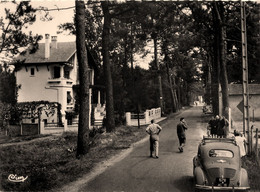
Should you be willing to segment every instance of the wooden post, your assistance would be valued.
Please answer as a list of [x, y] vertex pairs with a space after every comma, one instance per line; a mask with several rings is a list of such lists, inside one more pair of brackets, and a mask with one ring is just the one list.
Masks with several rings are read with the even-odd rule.
[[9, 125], [9, 120], [6, 120], [6, 137], [8, 135]]
[[230, 106], [228, 111], [229, 111], [228, 119], [229, 123], [228, 128], [228, 133], [232, 132], [231, 131], [232, 125], [231, 127], [232, 116], [231, 118], [232, 115], [231, 110]]
[[246, 2], [240, 1], [241, 3], [241, 26], [242, 46], [242, 60], [243, 80], [243, 132], [244, 134], [247, 130], [247, 142], [249, 146], [248, 147], [248, 155], [251, 155], [252, 151], [252, 145], [251, 147], [252, 141], [252, 135], [250, 134], [251, 132], [249, 124], [250, 119], [249, 114], [249, 99], [248, 80], [248, 66], [247, 47], [247, 37], [246, 22], [245, 3]]
[[252, 111], [253, 118], [253, 122], [255, 122], [254, 113], [254, 108]]

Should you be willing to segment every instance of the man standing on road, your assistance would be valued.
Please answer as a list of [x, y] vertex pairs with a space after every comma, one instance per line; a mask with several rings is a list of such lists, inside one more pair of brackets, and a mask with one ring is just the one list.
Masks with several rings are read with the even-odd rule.
[[183, 152], [183, 147], [185, 146], [186, 140], [185, 130], [189, 129], [188, 128], [188, 127], [184, 118], [182, 117], [181, 116], [180, 121], [177, 125], [177, 133], [179, 141], [179, 145], [180, 145], [178, 148], [180, 152]]
[[153, 152], [155, 152], [155, 157], [158, 158], [160, 157], [158, 156], [159, 150], [159, 133], [160, 133], [162, 129], [158, 124], [154, 123], [154, 120], [151, 120], [151, 124], [146, 128], [146, 132], [150, 135], [150, 157], [153, 157]]

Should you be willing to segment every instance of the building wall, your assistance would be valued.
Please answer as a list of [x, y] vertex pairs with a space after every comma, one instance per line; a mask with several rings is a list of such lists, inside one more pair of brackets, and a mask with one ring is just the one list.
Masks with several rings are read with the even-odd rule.
[[[69, 61], [71, 65], [70, 70], [70, 74], [69, 78], [64, 78], [64, 74], [63, 65], [58, 64], [54, 64], [48, 63], [48, 66], [43, 64], [35, 66], [36, 65], [27, 66], [27, 72], [24, 66], [17, 72], [16, 71], [17, 84], [22, 86], [18, 91], [18, 102], [22, 102], [41, 101], [41, 100], [53, 102], [57, 102], [61, 104], [61, 108], [62, 122], [65, 122], [65, 111], [69, 111], [73, 109], [75, 104], [74, 95], [72, 86], [79, 83], [78, 74], [78, 67], [76, 54], [74, 54]], [[43, 123], [43, 119], [45, 119], [49, 122], [58, 122], [57, 115], [50, 117], [46, 117], [42, 113], [41, 120], [41, 124]], [[60, 71], [60, 78], [54, 78], [54, 66], [58, 66], [62, 68]], [[93, 86], [94, 82], [94, 70], [90, 69], [90, 82]], [[67, 101], [67, 92], [70, 92], [72, 99], [72, 103], [68, 104]], [[89, 113], [91, 113], [91, 103], [92, 91], [90, 88], [90, 96], [89, 100], [90, 104], [90, 109]], [[49, 132], [50, 130], [49, 128], [46, 129], [41, 127], [41, 133]], [[50, 131], [61, 131], [62, 129], [55, 128]], [[34, 68], [34, 75], [31, 75], [31, 68]], [[91, 117], [89, 120], [89, 126], [91, 122]]]
[[[47, 100], [51, 102], [55, 102], [58, 98], [58, 94], [57, 90], [53, 89], [47, 89], [45, 88], [49, 85], [47, 83], [49, 78], [51, 78], [51, 75], [46, 66], [38, 66], [38, 71], [37, 71], [35, 66], [29, 66], [31, 67], [27, 67], [27, 72], [25, 67], [22, 67], [17, 73], [16, 71], [17, 84], [22, 86], [21, 87], [18, 91], [18, 102], [38, 101], [43, 100]], [[31, 68], [34, 68], [35, 74], [34, 76], [31, 76], [30, 73]]]
[[[240, 111], [237, 106], [243, 99], [242, 95], [230, 95], [229, 98], [229, 102], [231, 110], [232, 115], [232, 119], [235, 121], [243, 121], [243, 112]], [[260, 101], [260, 95], [250, 95], [249, 100], [250, 109], [249, 107], [249, 114], [252, 121], [253, 115], [253, 109], [254, 111], [254, 116], [256, 121], [260, 121], [260, 105], [259, 107]]]
[[[49, 66], [45, 65], [35, 66], [28, 66], [26, 72], [26, 67], [23, 66], [17, 73], [16, 71], [17, 84], [22, 86], [18, 91], [18, 102], [24, 102], [37, 101], [44, 100], [52, 102], [59, 102], [62, 106], [62, 114], [69, 108], [74, 107], [74, 103], [67, 106], [67, 94], [68, 90], [71, 94], [71, 97], [74, 98], [73, 92], [72, 90], [72, 86], [77, 83], [77, 74], [78, 68], [77, 63], [76, 56], [72, 56], [71, 62], [74, 66], [70, 68], [70, 73], [69, 84], [66, 83], [68, 79], [64, 78], [64, 66], [57, 64], [49, 64]], [[54, 67], [61, 67], [60, 73], [61, 77], [56, 80], [60, 80], [59, 83], [55, 82], [54, 75]], [[31, 75], [31, 68], [35, 69], [34, 70], [34, 75]]]

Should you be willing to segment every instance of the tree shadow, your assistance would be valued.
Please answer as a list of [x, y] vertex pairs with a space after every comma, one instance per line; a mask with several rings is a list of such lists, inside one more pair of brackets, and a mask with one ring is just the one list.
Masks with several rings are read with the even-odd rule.
[[173, 183], [175, 187], [179, 189], [180, 191], [185, 192], [191, 192], [195, 191], [194, 186], [194, 181], [193, 176], [184, 176], [174, 181], [174, 183]]

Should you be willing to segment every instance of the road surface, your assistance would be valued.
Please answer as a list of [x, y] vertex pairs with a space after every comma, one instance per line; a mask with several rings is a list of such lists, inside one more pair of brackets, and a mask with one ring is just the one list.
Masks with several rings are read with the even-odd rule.
[[[151, 158], [149, 156], [149, 143], [147, 141], [135, 147], [132, 152], [119, 162], [118, 162], [107, 169], [102, 173], [89, 182], [83, 185], [79, 189], [79, 191], [96, 192], [114, 192], [131, 191], [135, 192], [144, 191], [144, 192], [151, 191], [166, 192], [164, 191], [181, 192], [189, 192], [193, 191], [193, 181], [192, 162], [193, 158], [196, 154], [198, 145], [201, 140], [202, 135], [206, 133], [206, 121], [204, 120], [201, 107], [194, 107], [189, 109], [188, 109], [177, 116], [166, 120], [163, 124], [163, 129], [160, 135], [159, 159]], [[186, 131], [187, 142], [183, 153], [180, 153], [178, 149], [178, 141], [176, 133], [176, 127], [180, 117], [184, 117], [190, 128]]]

